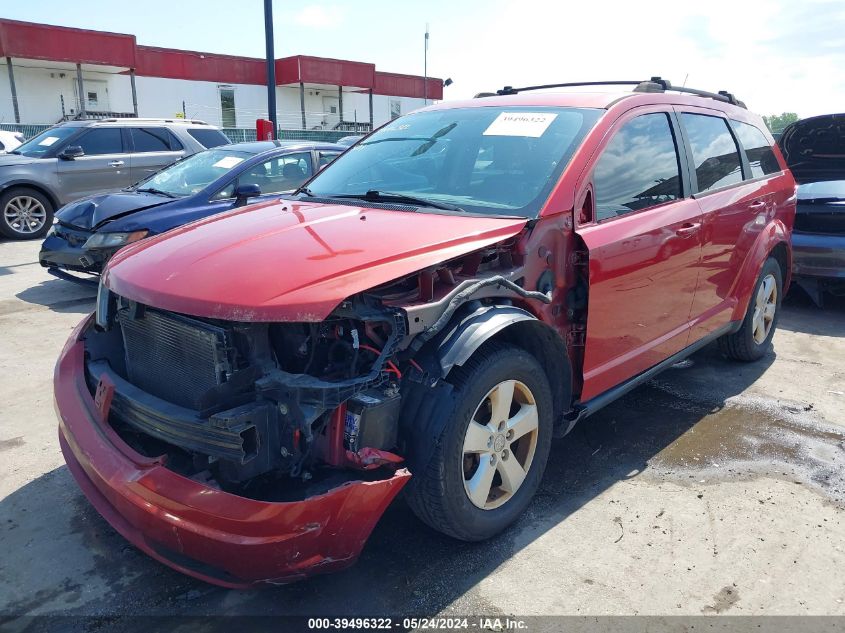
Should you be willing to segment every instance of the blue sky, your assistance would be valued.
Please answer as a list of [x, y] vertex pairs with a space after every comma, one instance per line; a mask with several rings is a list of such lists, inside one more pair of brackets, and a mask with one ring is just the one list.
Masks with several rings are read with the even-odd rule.
[[[794, 110], [803, 116], [845, 110], [845, 38], [841, 35], [845, 17], [845, 2], [838, 0], [714, 0], [704, 3], [686, 3], [675, 0], [568, 2], [561, 0], [452, 0], [402, 1], [360, 0], [356, 2], [307, 0], [297, 2], [274, 1], [276, 55], [307, 54], [374, 62], [380, 70], [422, 74], [424, 24], [431, 23], [429, 74], [456, 81], [446, 92], [446, 98], [461, 98], [506, 85], [601, 79], [638, 79], [656, 74], [697, 88], [732, 91], [762, 115]], [[141, 0], [130, 5], [108, 0], [28, 0], [24, 2], [6, 1], [0, 14], [8, 18], [135, 34], [141, 44], [254, 56], [264, 56], [262, 0]]]

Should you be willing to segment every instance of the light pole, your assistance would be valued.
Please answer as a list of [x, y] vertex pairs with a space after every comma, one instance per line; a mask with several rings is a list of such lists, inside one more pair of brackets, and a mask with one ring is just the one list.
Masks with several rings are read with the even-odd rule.
[[268, 119], [272, 122], [273, 134], [274, 140], [278, 134], [278, 128], [276, 108], [276, 99], [275, 86], [276, 82], [275, 75], [274, 38], [273, 27], [272, 0], [264, 0], [265, 35], [266, 43], [266, 63], [267, 85]]
[[429, 25], [430, 24], [426, 23], [426, 27], [424, 39], [424, 104], [428, 106], [427, 99], [428, 99], [427, 92], [427, 55], [429, 39]]

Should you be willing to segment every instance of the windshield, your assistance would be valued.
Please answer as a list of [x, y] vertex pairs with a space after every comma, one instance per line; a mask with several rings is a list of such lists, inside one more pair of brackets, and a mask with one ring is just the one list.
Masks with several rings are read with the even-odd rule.
[[197, 193], [252, 155], [246, 152], [242, 152], [219, 150], [206, 150], [170, 166], [137, 184], [135, 190], [152, 190], [174, 196], [185, 196]]
[[422, 112], [399, 118], [352, 147], [308, 184], [308, 193], [321, 197], [366, 195], [368, 191], [400, 196], [409, 196], [441, 205], [453, 205], [463, 210], [488, 214], [535, 217], [578, 145], [603, 111], [591, 109], [533, 107], [473, 107]]
[[81, 128], [77, 127], [57, 127], [46, 130], [18, 147], [11, 153], [16, 154], [20, 154], [29, 157], [42, 157], [55, 148], [56, 144], [61, 142], [78, 132]]

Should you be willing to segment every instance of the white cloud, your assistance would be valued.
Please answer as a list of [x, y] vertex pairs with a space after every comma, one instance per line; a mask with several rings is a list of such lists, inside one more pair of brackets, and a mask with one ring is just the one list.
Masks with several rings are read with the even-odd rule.
[[331, 29], [339, 27], [343, 21], [343, 9], [334, 5], [310, 5], [304, 7], [295, 14], [293, 19], [295, 23], [301, 26], [318, 29]]
[[689, 73], [688, 86], [709, 90], [729, 90], [745, 101], [751, 110], [765, 115], [793, 110], [802, 116], [845, 110], [845, 40], [839, 30], [845, 18], [845, 3], [834, 0], [744, 0], [712, 0], [706, 3], [685, 3], [674, 0], [575, 2], [555, 0], [504, 0], [486, 5], [489, 10], [476, 12], [473, 28], [451, 29], [449, 24], [439, 27], [448, 31], [432, 47], [429, 70], [455, 78], [455, 86], [446, 90], [447, 98], [463, 97], [504, 86], [604, 79], [640, 79], [656, 74], [680, 84]]

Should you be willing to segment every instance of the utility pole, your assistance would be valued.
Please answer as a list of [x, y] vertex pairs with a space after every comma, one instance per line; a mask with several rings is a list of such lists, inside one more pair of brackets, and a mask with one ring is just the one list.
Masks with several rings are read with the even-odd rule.
[[265, 35], [266, 43], [266, 59], [268, 118], [272, 122], [273, 132], [273, 138], [278, 137], [278, 127], [276, 107], [276, 101], [275, 84], [276, 86], [273, 23], [272, 0], [264, 0]]
[[424, 41], [424, 104], [428, 106], [427, 99], [427, 55], [429, 40], [429, 25], [430, 24], [426, 23], [426, 27]]

